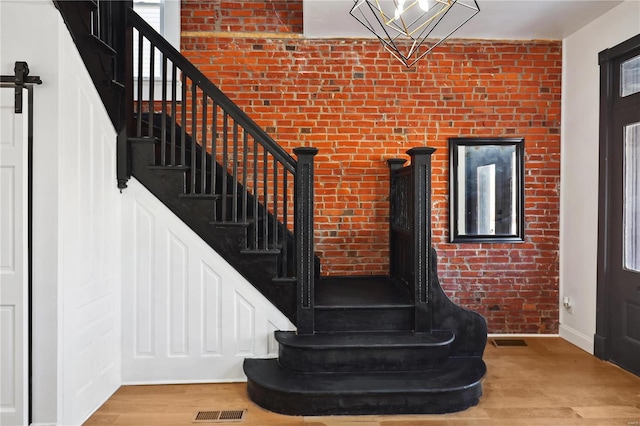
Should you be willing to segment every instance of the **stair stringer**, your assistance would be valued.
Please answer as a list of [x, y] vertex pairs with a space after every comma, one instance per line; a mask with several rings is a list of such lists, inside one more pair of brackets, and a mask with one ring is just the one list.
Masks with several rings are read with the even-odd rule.
[[127, 249], [122, 255], [122, 305], [123, 313], [122, 384], [218, 382], [242, 381], [246, 379], [242, 369], [243, 358], [276, 356], [277, 344], [274, 338], [274, 330], [295, 330], [295, 326], [285, 316], [231, 265], [136, 179], [132, 178], [128, 189], [122, 193], [122, 214], [123, 220], [122, 239]]
[[451, 346], [451, 357], [482, 357], [487, 339], [487, 324], [483, 316], [476, 312], [461, 307], [452, 302], [445, 293], [440, 284], [437, 272], [437, 254], [433, 246], [430, 251], [432, 269], [431, 274], [432, 279], [429, 308], [432, 314], [432, 330], [445, 330], [454, 332], [455, 338]]

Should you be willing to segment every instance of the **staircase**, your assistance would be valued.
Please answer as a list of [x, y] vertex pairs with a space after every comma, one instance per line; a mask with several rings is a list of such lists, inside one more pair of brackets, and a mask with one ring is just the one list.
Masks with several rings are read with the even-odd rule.
[[[486, 370], [482, 357], [486, 339], [486, 323], [481, 316], [454, 305], [443, 292], [438, 280], [435, 251], [431, 248], [430, 217], [431, 148], [413, 148], [406, 152], [412, 160], [390, 159], [390, 276], [323, 277], [320, 273], [320, 261], [313, 251], [313, 164], [317, 149], [305, 147], [294, 149], [295, 160], [199, 71], [134, 12], [130, 1], [77, 1], [56, 1], [118, 132], [118, 185], [123, 190], [130, 175], [137, 179], [249, 281], [297, 326], [297, 332], [275, 332], [280, 351], [277, 359], [246, 359], [244, 365], [250, 398], [265, 409], [292, 415], [442, 413], [463, 410], [478, 403]], [[140, 52], [134, 64], [133, 45]]]

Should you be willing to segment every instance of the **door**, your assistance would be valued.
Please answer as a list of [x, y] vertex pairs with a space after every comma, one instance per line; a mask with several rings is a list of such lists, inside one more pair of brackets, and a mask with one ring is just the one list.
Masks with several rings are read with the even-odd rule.
[[[27, 107], [22, 114], [15, 113], [14, 108], [15, 89], [0, 86], [0, 378], [0, 425], [28, 425], [29, 340], [28, 331], [28, 204], [28, 175], [27, 171], [28, 127]], [[27, 99], [27, 89], [21, 89], [24, 99]]]
[[605, 163], [601, 169], [600, 195], [601, 199], [601, 214], [599, 242], [599, 288], [598, 301], [599, 313], [597, 334], [600, 335], [602, 347], [595, 354], [609, 360], [640, 376], [640, 38], [622, 44], [624, 49], [610, 53], [605, 69], [608, 76], [605, 80], [607, 104], [601, 114], [601, 157]]

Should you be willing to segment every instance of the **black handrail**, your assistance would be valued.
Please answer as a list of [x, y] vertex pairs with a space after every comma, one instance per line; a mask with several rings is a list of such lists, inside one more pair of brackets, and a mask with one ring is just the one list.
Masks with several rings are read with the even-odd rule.
[[295, 173], [296, 162], [289, 154], [227, 96], [217, 87], [197, 68], [131, 8], [128, 14], [129, 23], [148, 39], [154, 45], [170, 59], [174, 65], [181, 69], [188, 77], [231, 116], [239, 125], [245, 129], [281, 163], [291, 172]]

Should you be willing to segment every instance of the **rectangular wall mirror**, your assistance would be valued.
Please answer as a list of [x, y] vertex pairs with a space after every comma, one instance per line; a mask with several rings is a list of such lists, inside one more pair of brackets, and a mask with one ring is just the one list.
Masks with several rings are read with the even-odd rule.
[[524, 241], [524, 138], [450, 138], [449, 143], [450, 160], [449, 164], [450, 188], [449, 208], [450, 222], [450, 242], [495, 242]]

